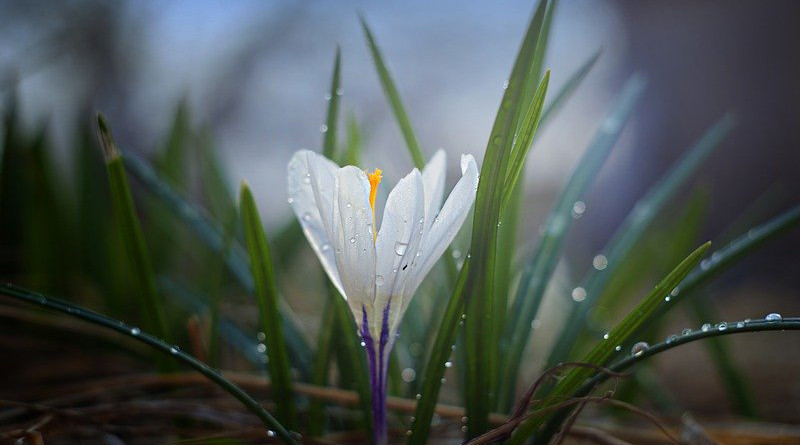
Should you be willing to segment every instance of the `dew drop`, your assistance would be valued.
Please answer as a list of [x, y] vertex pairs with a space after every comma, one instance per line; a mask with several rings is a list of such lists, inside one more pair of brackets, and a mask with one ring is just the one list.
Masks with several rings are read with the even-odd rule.
[[692, 330], [688, 328], [685, 328], [681, 333], [682, 336], [684, 336], [688, 335], [692, 333]]
[[742, 329], [740, 328], [744, 328], [745, 324], [743, 321], [739, 321], [738, 323], [737, 321], [736, 327]]
[[622, 350], [622, 346], [621, 345], [617, 345], [615, 348], [615, 352], [616, 351], [618, 352]]
[[309, 212], [305, 212], [307, 213], [304, 213], [302, 219], [307, 222], [311, 220], [312, 218], [311, 214]]
[[447, 383], [446, 382], [446, 378], [441, 378], [440, 382], [443, 384]]
[[303, 179], [303, 183], [308, 184], [310, 184], [311, 180], [310, 178], [310, 174], [307, 173], [305, 177]]
[[328, 126], [326, 124], [322, 124], [320, 127], [320, 132], [322, 133], [326, 133], [328, 130]]
[[349, 201], [346, 205], [347, 208], [352, 208], [352, 203], [350, 202]]
[[409, 438], [412, 434], [412, 431], [410, 429], [406, 431], [406, 434]]
[[606, 340], [609, 338], [609, 334], [607, 331], [605, 334], [604, 332], [603, 339]]
[[452, 362], [450, 361], [446, 361], [444, 365], [445, 365], [446, 368], [451, 368], [452, 366]]
[[294, 202], [294, 198], [290, 197], [287, 200], [288, 203], [291, 204]]
[[461, 256], [461, 251], [457, 249], [453, 249], [453, 250], [451, 254], [454, 259], [459, 259]]
[[330, 93], [326, 93], [324, 97], [325, 101], [330, 101], [332, 99], [332, 95]]
[[674, 297], [678, 296], [680, 291], [679, 288], [675, 287], [670, 293], [671, 296]]
[[382, 286], [384, 283], [384, 277], [381, 275], [377, 275], [375, 279], [375, 284], [379, 286]]
[[330, 250], [331, 247], [330, 244], [323, 244], [321, 247], [321, 251], [325, 252], [326, 251]]
[[778, 313], [771, 313], [766, 316], [765, 315], [765, 320], [768, 321], [772, 322], [776, 321], [780, 321], [782, 320], [782, 316]]
[[668, 336], [665, 341], [667, 345], [673, 342], [678, 339], [678, 336], [673, 334], [673, 335]]
[[262, 342], [265, 341], [266, 337], [266, 334], [263, 332], [258, 332], [256, 336], [256, 338], [258, 342]]
[[704, 332], [708, 332], [711, 328], [711, 324], [707, 323], [704, 323], [701, 327], [701, 331]]
[[174, 355], [178, 353], [179, 348], [176, 346], [174, 346], [170, 348], [170, 353]]
[[669, 295], [665, 297], [664, 300], [665, 302], [669, 302], [671, 301], [671, 297]]
[[509, 80], [505, 80], [502, 85], [503, 90], [506, 90], [508, 88], [509, 84]]
[[268, 437], [275, 437], [276, 433], [272, 430], [267, 430], [267, 433], [266, 433]]
[[356, 242], [356, 238], [355, 237], [351, 237], [349, 240], [350, 243], [352, 244]]
[[718, 331], [724, 331], [728, 328], [727, 323], [723, 322], [721, 324], [720, 322], [717, 326]]
[[467, 433], [468, 432], [468, 428], [466, 425], [461, 427], [461, 431], [464, 433]]
[[415, 397], [418, 401], [419, 400], [422, 398], [422, 395], [418, 393], [417, 393]]
[[366, 347], [366, 343], [365, 341], [361, 341], [360, 344], [362, 347]]
[[594, 257], [593, 262], [593, 267], [597, 270], [603, 270], [607, 267], [608, 263], [607, 259], [604, 255], [600, 254]]
[[398, 241], [395, 245], [395, 253], [400, 256], [404, 255], [407, 249], [408, 244], [407, 243], [403, 243]]
[[342, 96], [343, 94], [343, 90], [342, 88], [338, 88], [335, 92], [337, 96]]
[[140, 334], [140, 329], [137, 327], [133, 327], [132, 329], [131, 327], [130, 333], [135, 336]]
[[577, 288], [574, 288], [571, 294], [572, 298], [575, 302], [580, 302], [585, 300], [586, 296], [586, 292], [584, 288], [580, 287], [575, 287]]
[[265, 344], [261, 343], [260, 342], [257, 346], [257, 351], [262, 354], [266, 352], [267, 349]]
[[416, 372], [414, 369], [410, 368], [404, 368], [401, 373], [401, 377], [403, 381], [408, 383], [413, 382], [416, 378]]
[[573, 218], [576, 219], [580, 218], [584, 213], [586, 209], [586, 204], [582, 201], [576, 201], [573, 206], [571, 213]]
[[635, 357], [639, 357], [640, 356], [649, 348], [649, 344], [646, 342], [638, 342], [633, 345], [633, 346], [631, 350], [631, 355]]
[[539, 328], [541, 325], [541, 321], [537, 319], [534, 319], [531, 323], [531, 329], [535, 330]]

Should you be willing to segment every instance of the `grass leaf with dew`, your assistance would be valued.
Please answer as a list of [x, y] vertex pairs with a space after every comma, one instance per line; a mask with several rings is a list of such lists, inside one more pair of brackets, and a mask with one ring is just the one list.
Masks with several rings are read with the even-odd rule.
[[361, 156], [362, 146], [363, 144], [361, 131], [357, 120], [354, 115], [351, 114], [347, 121], [347, 128], [345, 152], [343, 158], [343, 165], [356, 165]]
[[[148, 254], [140, 221], [137, 215], [120, 152], [115, 143], [110, 129], [101, 115], [97, 115], [97, 120], [100, 139], [105, 158], [114, 211], [122, 236], [129, 261], [130, 270], [138, 287], [144, 301], [142, 312], [148, 327], [159, 337], [169, 341], [173, 338], [168, 327], [163, 301], [158, 293], [151, 260]], [[166, 370], [170, 367], [163, 359], [159, 358], [159, 363], [162, 370]]]
[[339, 113], [339, 108], [341, 92], [341, 53], [340, 48], [337, 47], [330, 90], [326, 97], [328, 104], [326, 123], [323, 128], [323, 155], [329, 159], [335, 159], [337, 139], [336, 141]]
[[225, 378], [222, 374], [176, 346], [168, 343], [136, 327], [85, 308], [13, 285], [0, 283], [0, 294], [31, 304], [60, 312], [74, 318], [78, 318], [93, 324], [122, 334], [142, 343], [159, 352], [167, 358], [171, 357], [197, 371], [237, 399], [251, 412], [257, 416], [272, 433], [288, 444], [298, 444], [289, 431], [268, 412], [253, 398], [231, 381]]
[[507, 349], [502, 350], [501, 354], [505, 359], [505, 364], [501, 367], [505, 372], [505, 377], [499, 381], [503, 383], [499, 391], [499, 407], [508, 408], [513, 401], [516, 380], [524, 350], [530, 337], [530, 327], [537, 313], [547, 286], [558, 262], [566, 235], [571, 225], [571, 217], [574, 207], [610, 153], [641, 95], [644, 89], [644, 82], [639, 76], [634, 76], [627, 82], [595, 136], [564, 187], [544, 226], [545, 230], [540, 239], [538, 246], [524, 268], [510, 312], [505, 334], [505, 341], [501, 342], [501, 348], [505, 345]]
[[620, 265], [635, 246], [650, 225], [661, 212], [666, 204], [673, 197], [692, 174], [732, 130], [735, 124], [735, 119], [731, 114], [727, 114], [708, 130], [686, 153], [635, 205], [603, 250], [602, 260], [603, 267], [591, 267], [579, 286], [585, 296], [583, 300], [574, 302], [567, 317], [568, 322], [563, 327], [551, 352], [547, 362], [548, 367], [566, 360], [583, 330], [590, 310], [594, 306]]
[[[800, 318], [784, 318], [778, 317], [777, 319], [747, 320], [731, 322], [723, 322], [718, 324], [712, 329], [691, 331], [680, 335], [669, 336], [665, 341], [652, 345], [643, 344], [633, 352], [631, 348], [624, 358], [607, 367], [609, 371], [616, 373], [622, 372], [647, 359], [676, 347], [700, 340], [717, 338], [716, 337], [754, 332], [785, 331], [800, 331]], [[587, 395], [596, 387], [608, 379], [610, 375], [608, 372], [601, 372], [585, 382], [574, 394], [575, 398]], [[568, 414], [568, 410], [563, 410], [550, 418], [544, 429], [545, 432], [555, 432]], [[725, 327], [720, 329], [720, 325]]]
[[[696, 249], [660, 282], [583, 358], [582, 362], [596, 365], [604, 366], [613, 355], [620, 350], [638, 330], [652, 319], [661, 302], [700, 261], [710, 246], [710, 241]], [[596, 369], [580, 367], [571, 369], [548, 395], [556, 400], [560, 397], [572, 395], [586, 379], [590, 378]], [[522, 423], [513, 434], [509, 442], [510, 445], [522, 445], [542, 424], [547, 417], [536, 417]], [[546, 403], [536, 408], [544, 408], [548, 406]]]
[[456, 329], [460, 321], [463, 310], [465, 287], [469, 273], [470, 254], [467, 254], [450, 298], [447, 304], [428, 359], [421, 377], [421, 388], [414, 416], [415, 420], [410, 430], [412, 434], [408, 437], [407, 445], [422, 445], [427, 443], [431, 428], [431, 423], [442, 384], [441, 380], [447, 368], [445, 364], [452, 355]]
[[382, 55], [376, 43], [372, 33], [364, 18], [360, 17], [361, 24], [383, 89], [390, 103], [393, 112], [401, 131], [413, 160], [415, 166], [420, 169], [423, 169], [425, 165], [425, 158], [418, 143], [406, 111], [396, 86], [387, 68]]
[[278, 309], [278, 293], [271, 261], [269, 248], [260, 217], [252, 194], [247, 184], [243, 182], [240, 194], [240, 210], [247, 248], [250, 256], [250, 263], [258, 301], [261, 327], [266, 335], [265, 342], [269, 359], [268, 366], [272, 383], [272, 396], [276, 402], [278, 418], [292, 429], [298, 425], [288, 355], [281, 324], [281, 316]]
[[[160, 199], [197, 235], [200, 240], [216, 253], [224, 257], [227, 268], [247, 292], [252, 294], [255, 290], [245, 250], [235, 239], [227, 247], [224, 229], [201, 209], [178, 194], [170, 185], [163, 181], [145, 160], [130, 152], [123, 152], [122, 155], [125, 166], [130, 172], [146, 185], [150, 192]], [[302, 376], [308, 376], [310, 372], [312, 354], [297, 317], [282, 298], [280, 304], [282, 326], [293, 361]], [[288, 227], [293, 227], [299, 237], [303, 236], [299, 226], [294, 222]], [[279, 246], [278, 251], [283, 252]]]
[[493, 316], [493, 310], [495, 306], [497, 250], [502, 198], [507, 189], [517, 186], [508, 179], [515, 135], [525, 107], [524, 96], [531, 83], [537, 83], [538, 79], [530, 78], [531, 70], [536, 58], [536, 45], [541, 32], [543, 12], [546, 4], [541, 2], [531, 21], [516, 59], [493, 126], [482, 165], [475, 206], [471, 246], [472, 261], [464, 295], [466, 311], [464, 345], [465, 370], [464, 381], [468, 438], [478, 436], [487, 430], [489, 409], [493, 404], [492, 392], [497, 370], [498, 354], [496, 339], [500, 337]]

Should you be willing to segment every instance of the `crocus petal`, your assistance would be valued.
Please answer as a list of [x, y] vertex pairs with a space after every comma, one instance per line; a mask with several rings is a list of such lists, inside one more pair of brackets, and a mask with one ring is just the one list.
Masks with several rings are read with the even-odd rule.
[[372, 213], [369, 202], [370, 185], [364, 171], [352, 166], [347, 166], [338, 170], [336, 178], [336, 192], [333, 205], [333, 243], [335, 250], [334, 255], [346, 298], [360, 328], [361, 316], [364, 307], [371, 313], [375, 292], [375, 269], [376, 259], [372, 223]]
[[[475, 199], [478, 182], [478, 168], [472, 155], [462, 155], [461, 163], [462, 177], [454, 187], [439, 213], [435, 218], [430, 229], [427, 233], [420, 251], [418, 270], [416, 276], [416, 280], [410, 288], [411, 292], [415, 291], [424, 278], [454, 238], [463, 224]], [[406, 311], [404, 306], [401, 312]]]
[[384, 211], [381, 226], [376, 242], [377, 259], [376, 272], [376, 296], [374, 309], [376, 314], [382, 311], [391, 300], [392, 309], [389, 315], [389, 325], [393, 332], [396, 327], [400, 313], [399, 309], [406, 294], [404, 290], [417, 274], [419, 267], [418, 252], [425, 228], [424, 218], [425, 212], [424, 185], [421, 173], [415, 169], [397, 183], [390, 193]]
[[432, 223], [435, 216], [441, 208], [445, 185], [446, 173], [446, 155], [444, 150], [439, 149], [426, 165], [422, 172], [422, 177], [424, 186], [425, 204], [425, 225], [429, 228]]
[[319, 259], [326, 273], [338, 291], [344, 295], [344, 291], [337, 267], [332, 246], [332, 221], [333, 215], [332, 198], [335, 194], [335, 178], [338, 167], [332, 162], [308, 150], [299, 150], [291, 159], [288, 168], [287, 190], [290, 204], [299, 221], [307, 239], [313, 250]]

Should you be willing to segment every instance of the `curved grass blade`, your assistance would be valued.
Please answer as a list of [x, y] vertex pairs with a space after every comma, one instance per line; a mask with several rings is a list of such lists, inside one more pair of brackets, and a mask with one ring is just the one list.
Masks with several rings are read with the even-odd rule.
[[277, 406], [277, 417], [290, 428], [296, 428], [297, 418], [293, 394], [289, 360], [281, 324], [281, 316], [278, 309], [278, 295], [269, 248], [258, 211], [252, 194], [247, 184], [242, 183], [240, 195], [240, 209], [245, 238], [250, 257], [250, 263], [258, 301], [261, 326], [266, 335], [265, 342], [269, 356], [268, 365], [272, 382], [272, 394]]
[[168, 357], [172, 357], [200, 373], [240, 401], [247, 409], [258, 417], [270, 431], [286, 443], [291, 444], [298, 444], [289, 431], [281, 424], [254, 399], [240, 388], [217, 371], [179, 348], [135, 327], [85, 308], [13, 285], [2, 283], [0, 287], [0, 294], [38, 306], [54, 310], [122, 334], [145, 344]]
[[463, 313], [465, 287], [469, 273], [470, 254], [467, 254], [450, 298], [448, 302], [436, 335], [422, 378], [422, 382], [410, 435], [407, 441], [407, 445], [425, 445], [428, 441], [435, 407], [442, 384], [441, 380], [446, 370], [446, 363], [452, 354], [452, 346], [455, 340], [456, 329]]
[[[250, 272], [246, 253], [240, 243], [232, 240], [228, 246], [224, 228], [199, 208], [182, 197], [157, 174], [146, 161], [134, 154], [126, 151], [122, 155], [125, 166], [136, 178], [143, 182], [156, 197], [164, 201], [167, 207], [175, 212], [198, 237], [201, 241], [218, 254], [223, 256], [228, 269], [244, 289], [251, 294], [255, 291], [253, 279]], [[310, 372], [312, 354], [296, 316], [282, 298], [279, 305], [283, 314], [281, 318], [282, 325], [293, 361], [302, 375], [308, 376]], [[298, 239], [302, 239], [302, 233], [298, 224], [294, 223], [290, 226], [296, 232]], [[279, 245], [278, 251], [285, 252]]]
[[554, 271], [568, 230], [571, 225], [571, 213], [575, 202], [580, 198], [607, 158], [644, 89], [644, 82], [639, 76], [633, 76], [627, 83], [616, 99], [615, 103], [562, 191], [557, 203], [548, 217], [539, 245], [523, 271], [509, 315], [509, 321], [506, 327], [505, 340], [500, 344], [501, 354], [506, 359], [502, 368], [505, 372], [499, 394], [499, 406], [506, 408], [513, 402], [516, 380], [523, 353], [530, 335], [530, 327], [537, 313], [547, 286]]
[[[113, 139], [111, 132], [102, 115], [97, 115], [97, 121], [100, 139], [105, 158], [114, 211], [122, 236], [128, 257], [130, 270], [144, 300], [144, 308], [143, 313], [148, 327], [154, 331], [156, 335], [168, 341], [172, 338], [168, 328], [167, 320], [162, 301], [158, 293], [151, 261], [147, 250], [141, 225], [137, 215], [120, 153]], [[162, 370], [168, 369], [167, 362], [159, 357], [159, 364]]]
[[596, 303], [620, 265], [630, 253], [650, 225], [661, 212], [666, 204], [700, 165], [733, 129], [736, 121], [731, 114], [727, 114], [708, 130], [666, 174], [635, 205], [604, 249], [606, 264], [603, 269], [590, 268], [579, 286], [585, 291], [585, 300], [578, 302], [574, 302], [567, 317], [568, 322], [564, 325], [548, 358], [546, 367], [567, 360], [576, 342], [585, 328], [586, 320], [591, 309]]
[[323, 133], [323, 155], [329, 159], [336, 159], [336, 137], [337, 133], [340, 97], [341, 96], [340, 77], [341, 51], [337, 46], [330, 91], [326, 97], [328, 101], [328, 106], [326, 122]]
[[358, 165], [358, 162], [361, 156], [362, 146], [362, 137], [358, 122], [355, 117], [351, 114], [348, 119], [347, 124], [347, 139], [343, 161], [343, 165]]
[[361, 24], [383, 89], [390, 103], [391, 107], [413, 160], [415, 166], [421, 170], [425, 165], [425, 158], [418, 143], [406, 111], [394, 82], [386, 66], [382, 55], [376, 43], [373, 35], [364, 18], [360, 16]]
[[[745, 320], [733, 322], [723, 322], [716, 325], [713, 329], [692, 331], [678, 335], [669, 336], [666, 341], [638, 350], [634, 353], [630, 353], [624, 358], [607, 368], [613, 372], [623, 372], [636, 364], [661, 353], [682, 345], [705, 339], [712, 340], [717, 337], [752, 332], [785, 331], [800, 331], [800, 318], [783, 318], [776, 320]], [[585, 382], [574, 394], [574, 397], [581, 397], [587, 395], [598, 385], [609, 379], [609, 373], [599, 373]], [[539, 438], [544, 441], [557, 430], [568, 414], [569, 410], [564, 410], [553, 416], [547, 423]], [[720, 329], [723, 324], [725, 328]]]
[[[638, 330], [653, 319], [661, 302], [699, 262], [710, 246], [710, 242], [701, 246], [693, 252], [674, 269], [660, 282], [630, 311], [622, 321], [618, 324], [583, 358], [582, 362], [603, 366]], [[574, 368], [567, 373], [563, 380], [558, 383], [549, 395], [556, 398], [571, 395], [577, 391], [583, 382], [597, 370], [590, 368]], [[509, 445], [522, 445], [544, 422], [547, 417], [536, 417], [523, 422], [516, 430], [509, 441]], [[551, 399], [549, 403], [544, 403], [537, 408], [544, 408], [553, 403]]]

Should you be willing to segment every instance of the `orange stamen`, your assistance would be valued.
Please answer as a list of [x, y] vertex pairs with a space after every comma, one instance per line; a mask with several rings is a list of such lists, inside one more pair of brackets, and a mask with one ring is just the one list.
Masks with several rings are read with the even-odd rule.
[[373, 173], [367, 172], [368, 179], [370, 184], [370, 192], [369, 201], [371, 208], [372, 212], [373, 240], [375, 243], [377, 236], [377, 231], [375, 225], [375, 202], [377, 190], [379, 184], [382, 178], [382, 171], [376, 167]]

